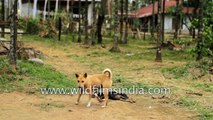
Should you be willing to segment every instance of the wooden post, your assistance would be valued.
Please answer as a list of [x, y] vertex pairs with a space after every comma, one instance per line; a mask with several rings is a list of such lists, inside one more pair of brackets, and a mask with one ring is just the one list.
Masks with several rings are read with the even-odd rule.
[[[5, 0], [2, 0], [2, 21], [5, 21]], [[5, 35], [5, 29], [4, 24], [1, 29], [2, 29], [2, 32], [1, 37], [3, 37], [4, 39]]]
[[11, 12], [12, 16], [10, 24], [10, 36], [11, 34], [10, 39], [11, 39], [10, 44], [10, 51], [9, 55], [10, 59], [10, 63], [14, 68], [15, 70], [16, 68], [16, 49], [17, 33], [17, 2], [19, 1], [15, 0], [13, 4], [11, 4], [11, 6], [13, 5]]

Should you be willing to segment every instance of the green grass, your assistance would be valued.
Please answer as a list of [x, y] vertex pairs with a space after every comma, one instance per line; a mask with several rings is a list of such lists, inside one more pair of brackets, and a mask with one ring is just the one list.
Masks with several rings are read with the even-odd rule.
[[[206, 74], [209, 68], [212, 64], [208, 62], [204, 61], [198, 62], [190, 62], [195, 60], [195, 57], [187, 50], [177, 51], [173, 51], [165, 49], [162, 49], [162, 55], [163, 61], [169, 62], [171, 61], [175, 63], [174, 66], [161, 66], [155, 65], [151, 66], [145, 66], [141, 61], [155, 61], [156, 48], [155, 50], [156, 44], [151, 43], [154, 42], [148, 39], [144, 40], [139, 40], [130, 38], [127, 45], [119, 44], [121, 51], [120, 53], [109, 52], [110, 47], [111, 47], [113, 42], [113, 38], [103, 38], [103, 43], [107, 46], [106, 49], [99, 49], [96, 47], [100, 45], [97, 45], [86, 49], [81, 47], [76, 43], [77, 39], [75, 34], [75, 42], [70, 41], [71, 36], [62, 36], [62, 40], [58, 41], [55, 39], [42, 38], [35, 36], [27, 36], [23, 35], [23, 40], [28, 42], [31, 41], [38, 41], [43, 43], [47, 45], [47, 47], [58, 48], [63, 50], [68, 53], [67, 57], [80, 64], [84, 66], [88, 66], [95, 71], [103, 70], [104, 66], [111, 67], [118, 70], [115, 74], [113, 72], [113, 87], [130, 88], [134, 85], [139, 88], [144, 88], [146, 92], [147, 88], [159, 88], [163, 86], [158, 86], [154, 83], [144, 84], [148, 82], [136, 82], [137, 76], [132, 77], [122, 73], [123, 71], [127, 71], [134, 72], [146, 70], [154, 70], [162, 72], [165, 78], [166, 78], [165, 82], [169, 81], [168, 77], [170, 80], [177, 79], [183, 80], [178, 82], [184, 82], [186, 78], [188, 80], [193, 80], [195, 79], [188, 78], [191, 74], [196, 80], [199, 76], [193, 76], [190, 70], [193, 69], [199, 69], [202, 74]], [[43, 66], [37, 65], [30, 63], [21, 61], [19, 64], [25, 69], [21, 69], [25, 75], [29, 77], [27, 82], [24, 78], [21, 83], [20, 81], [21, 86], [31, 84], [34, 86], [43, 86], [52, 87], [50, 86], [58, 87], [63, 86], [67, 87], [75, 85], [67, 76], [62, 75], [60, 78], [60, 73], [52, 68], [51, 66]], [[204, 106], [194, 99], [189, 97], [184, 97], [179, 100], [181, 105], [188, 108], [196, 110], [200, 114], [200, 118], [204, 120], [210, 120], [212, 117], [212, 112], [209, 108], [205, 108]], [[208, 92], [212, 92], [212, 85], [202, 84], [196, 84], [191, 87], [198, 89]], [[190, 42], [190, 40], [186, 41], [178, 41], [182, 44]], [[178, 91], [183, 88], [175, 88], [171, 91]], [[187, 63], [184, 65], [179, 65], [175, 62]], [[128, 63], [133, 63], [137, 66], [128, 66]], [[82, 54], [78, 54], [77, 50], [71, 51], [78, 48], [81, 53]], [[109, 61], [108, 64], [103, 60]], [[204, 100], [206, 98], [198, 98]], [[179, 83], [174, 82], [175, 85]], [[84, 40], [82, 36], [82, 42]], [[103, 58], [100, 61], [99, 58]], [[35, 81], [30, 81], [32, 79]], [[64, 78], [64, 81], [61, 79]], [[46, 81], [42, 81], [45, 79]]]
[[61, 73], [50, 66], [46, 65], [40, 65], [26, 61], [18, 61], [18, 63], [17, 72], [11, 71], [11, 69], [9, 69], [5, 68], [10, 66], [9, 65], [6, 58], [0, 58], [0, 66], [4, 66], [6, 67], [1, 67], [0, 72], [1, 70], [0, 85], [0, 92], [10, 92], [16, 90], [28, 92], [30, 93], [31, 92], [39, 91], [41, 87], [45, 87], [47, 88], [51, 87], [58, 88], [76, 87], [76, 83], [67, 76]]
[[212, 120], [213, 118], [213, 110], [211, 108], [207, 108], [201, 105], [200, 104], [199, 102], [190, 97], [183, 97], [179, 99], [179, 101], [180, 105], [191, 109], [194, 110], [196, 110], [199, 114], [199, 116], [200, 120]]
[[189, 73], [189, 72], [186, 66], [180, 66], [182, 67], [178, 67], [166, 68], [162, 68], [161, 71], [164, 75], [166, 77], [168, 76], [166, 75], [170, 75], [173, 77], [171, 78], [177, 79], [184, 78], [182, 77], [187, 77]]
[[198, 83], [200, 84], [196, 84], [191, 87], [193, 87], [198, 89], [203, 90], [207, 92], [213, 92], [213, 84], [203, 83]]

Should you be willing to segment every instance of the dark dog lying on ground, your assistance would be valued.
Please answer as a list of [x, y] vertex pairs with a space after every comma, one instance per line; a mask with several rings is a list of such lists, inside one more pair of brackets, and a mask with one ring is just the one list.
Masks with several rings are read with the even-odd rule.
[[[109, 99], [114, 100], [118, 100], [132, 103], [136, 103], [135, 102], [134, 100], [129, 98], [125, 93], [119, 93], [116, 91], [109, 91], [108, 96], [109, 94]], [[103, 93], [99, 91], [96, 95], [100, 103], [101, 102], [102, 102], [104, 98], [104, 94]]]

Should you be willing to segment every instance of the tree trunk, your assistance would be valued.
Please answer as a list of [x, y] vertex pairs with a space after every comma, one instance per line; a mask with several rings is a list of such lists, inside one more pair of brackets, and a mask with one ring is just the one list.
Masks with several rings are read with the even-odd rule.
[[50, 0], [48, 0], [48, 19], [50, 19]]
[[92, 0], [93, 12], [93, 22], [92, 29], [92, 33], [91, 40], [92, 38], [91, 42], [92, 40], [91, 45], [95, 45], [95, 29], [96, 17], [96, 13], [95, 4], [95, 0]]
[[86, 45], [90, 44], [88, 42], [88, 0], [85, 0], [86, 7], [85, 8], [85, 37], [84, 44]]
[[155, 38], [154, 34], [155, 26], [155, 0], [152, 0], [152, 19], [150, 20], [152, 20], [151, 24], [152, 22], [151, 34], [151, 38], [154, 42]]
[[36, 18], [37, 10], [37, 0], [34, 0], [33, 13], [33, 18]]
[[45, 0], [44, 8], [43, 15], [43, 20], [46, 20], [46, 9], [48, 0]]
[[107, 0], [108, 9], [108, 13], [110, 19], [111, 17], [111, 0]]
[[109, 50], [112, 52], [120, 52], [120, 50], [118, 46], [118, 20], [119, 22], [118, 13], [118, 0], [114, 0], [114, 17], [113, 15], [114, 19], [114, 42], [113, 47]]
[[174, 39], [177, 39], [178, 38], [178, 34], [180, 21], [180, 17], [179, 13], [180, 15], [179, 11], [180, 7], [179, 9], [179, 0], [176, 0], [176, 5], [175, 18], [176, 23], [175, 26]]
[[[1, 10], [2, 14], [2, 21], [5, 21], [5, 0], [2, 0], [2, 4], [1, 8], [2, 6], [2, 12]], [[1, 36], [3, 39], [5, 36], [5, 27], [4, 24], [1, 28], [2, 31]]]
[[165, 25], [165, 8], [166, 0], [163, 0], [163, 7], [162, 20], [162, 39], [161, 43], [164, 43], [164, 39], [165, 37], [164, 36], [165, 32], [164, 31], [165, 27], [164, 23]]
[[78, 43], [81, 43], [81, 0], [78, 0], [79, 4], [78, 3], [79, 7], [78, 5], [79, 17], [79, 22], [78, 20], [79, 24], [78, 28], [79, 26], [78, 31]]
[[120, 36], [119, 43], [123, 43], [123, 0], [120, 0], [120, 15], [121, 13], [120, 18]]
[[106, 4], [107, 0], [101, 0], [101, 12], [99, 12], [97, 25], [97, 29], [96, 34], [97, 32], [98, 42], [96, 43], [101, 44], [102, 44], [102, 27], [104, 22], [105, 16], [105, 12], [106, 6], [107, 2]]
[[124, 44], [127, 44], [128, 42], [128, 0], [125, 0], [125, 6], [126, 10], [124, 11], [126, 11], [126, 15], [125, 24], [126, 24], [125, 27], [125, 33], [124, 40]]
[[158, 33], [157, 44], [157, 48], [156, 57], [155, 61], [158, 62], [162, 62], [161, 49], [161, 43], [162, 39], [161, 41], [162, 37], [161, 35], [163, 34], [161, 33], [162, 27], [161, 29], [162, 25], [162, 23], [161, 19], [162, 21], [161, 16], [162, 18], [161, 14], [161, 10], [162, 0], [158, 0], [158, 22], [157, 26], [158, 28], [157, 27], [158, 31], [157, 35]]
[[97, 32], [98, 42], [96, 43], [101, 44], [102, 44], [102, 28], [105, 17], [105, 15], [98, 15], [97, 29], [96, 34]]
[[197, 48], [198, 52], [197, 50], [197, 56], [196, 60], [198, 60], [198, 61], [202, 59], [203, 55], [202, 57], [203, 42], [203, 8], [204, 0], [199, 0], [199, 9], [200, 7], [199, 12], [198, 22], [199, 20], [198, 24], [199, 22], [198, 31], [198, 35]]
[[11, 39], [10, 44], [10, 51], [9, 55], [10, 61], [11, 66], [15, 69], [14, 70], [16, 69], [16, 55], [17, 57], [16, 53], [16, 49], [17, 33], [17, 22], [16, 24], [17, 18], [17, 0], [15, 0], [13, 4], [11, 6], [13, 5], [12, 9], [13, 7], [12, 13], [11, 11], [12, 16], [10, 24], [10, 36], [11, 34], [10, 39]]

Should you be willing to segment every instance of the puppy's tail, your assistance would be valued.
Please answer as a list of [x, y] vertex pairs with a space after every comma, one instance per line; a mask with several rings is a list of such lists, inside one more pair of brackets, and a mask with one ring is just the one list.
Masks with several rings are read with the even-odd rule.
[[107, 75], [111, 80], [112, 78], [112, 71], [109, 69], [105, 69], [103, 72], [103, 74]]

